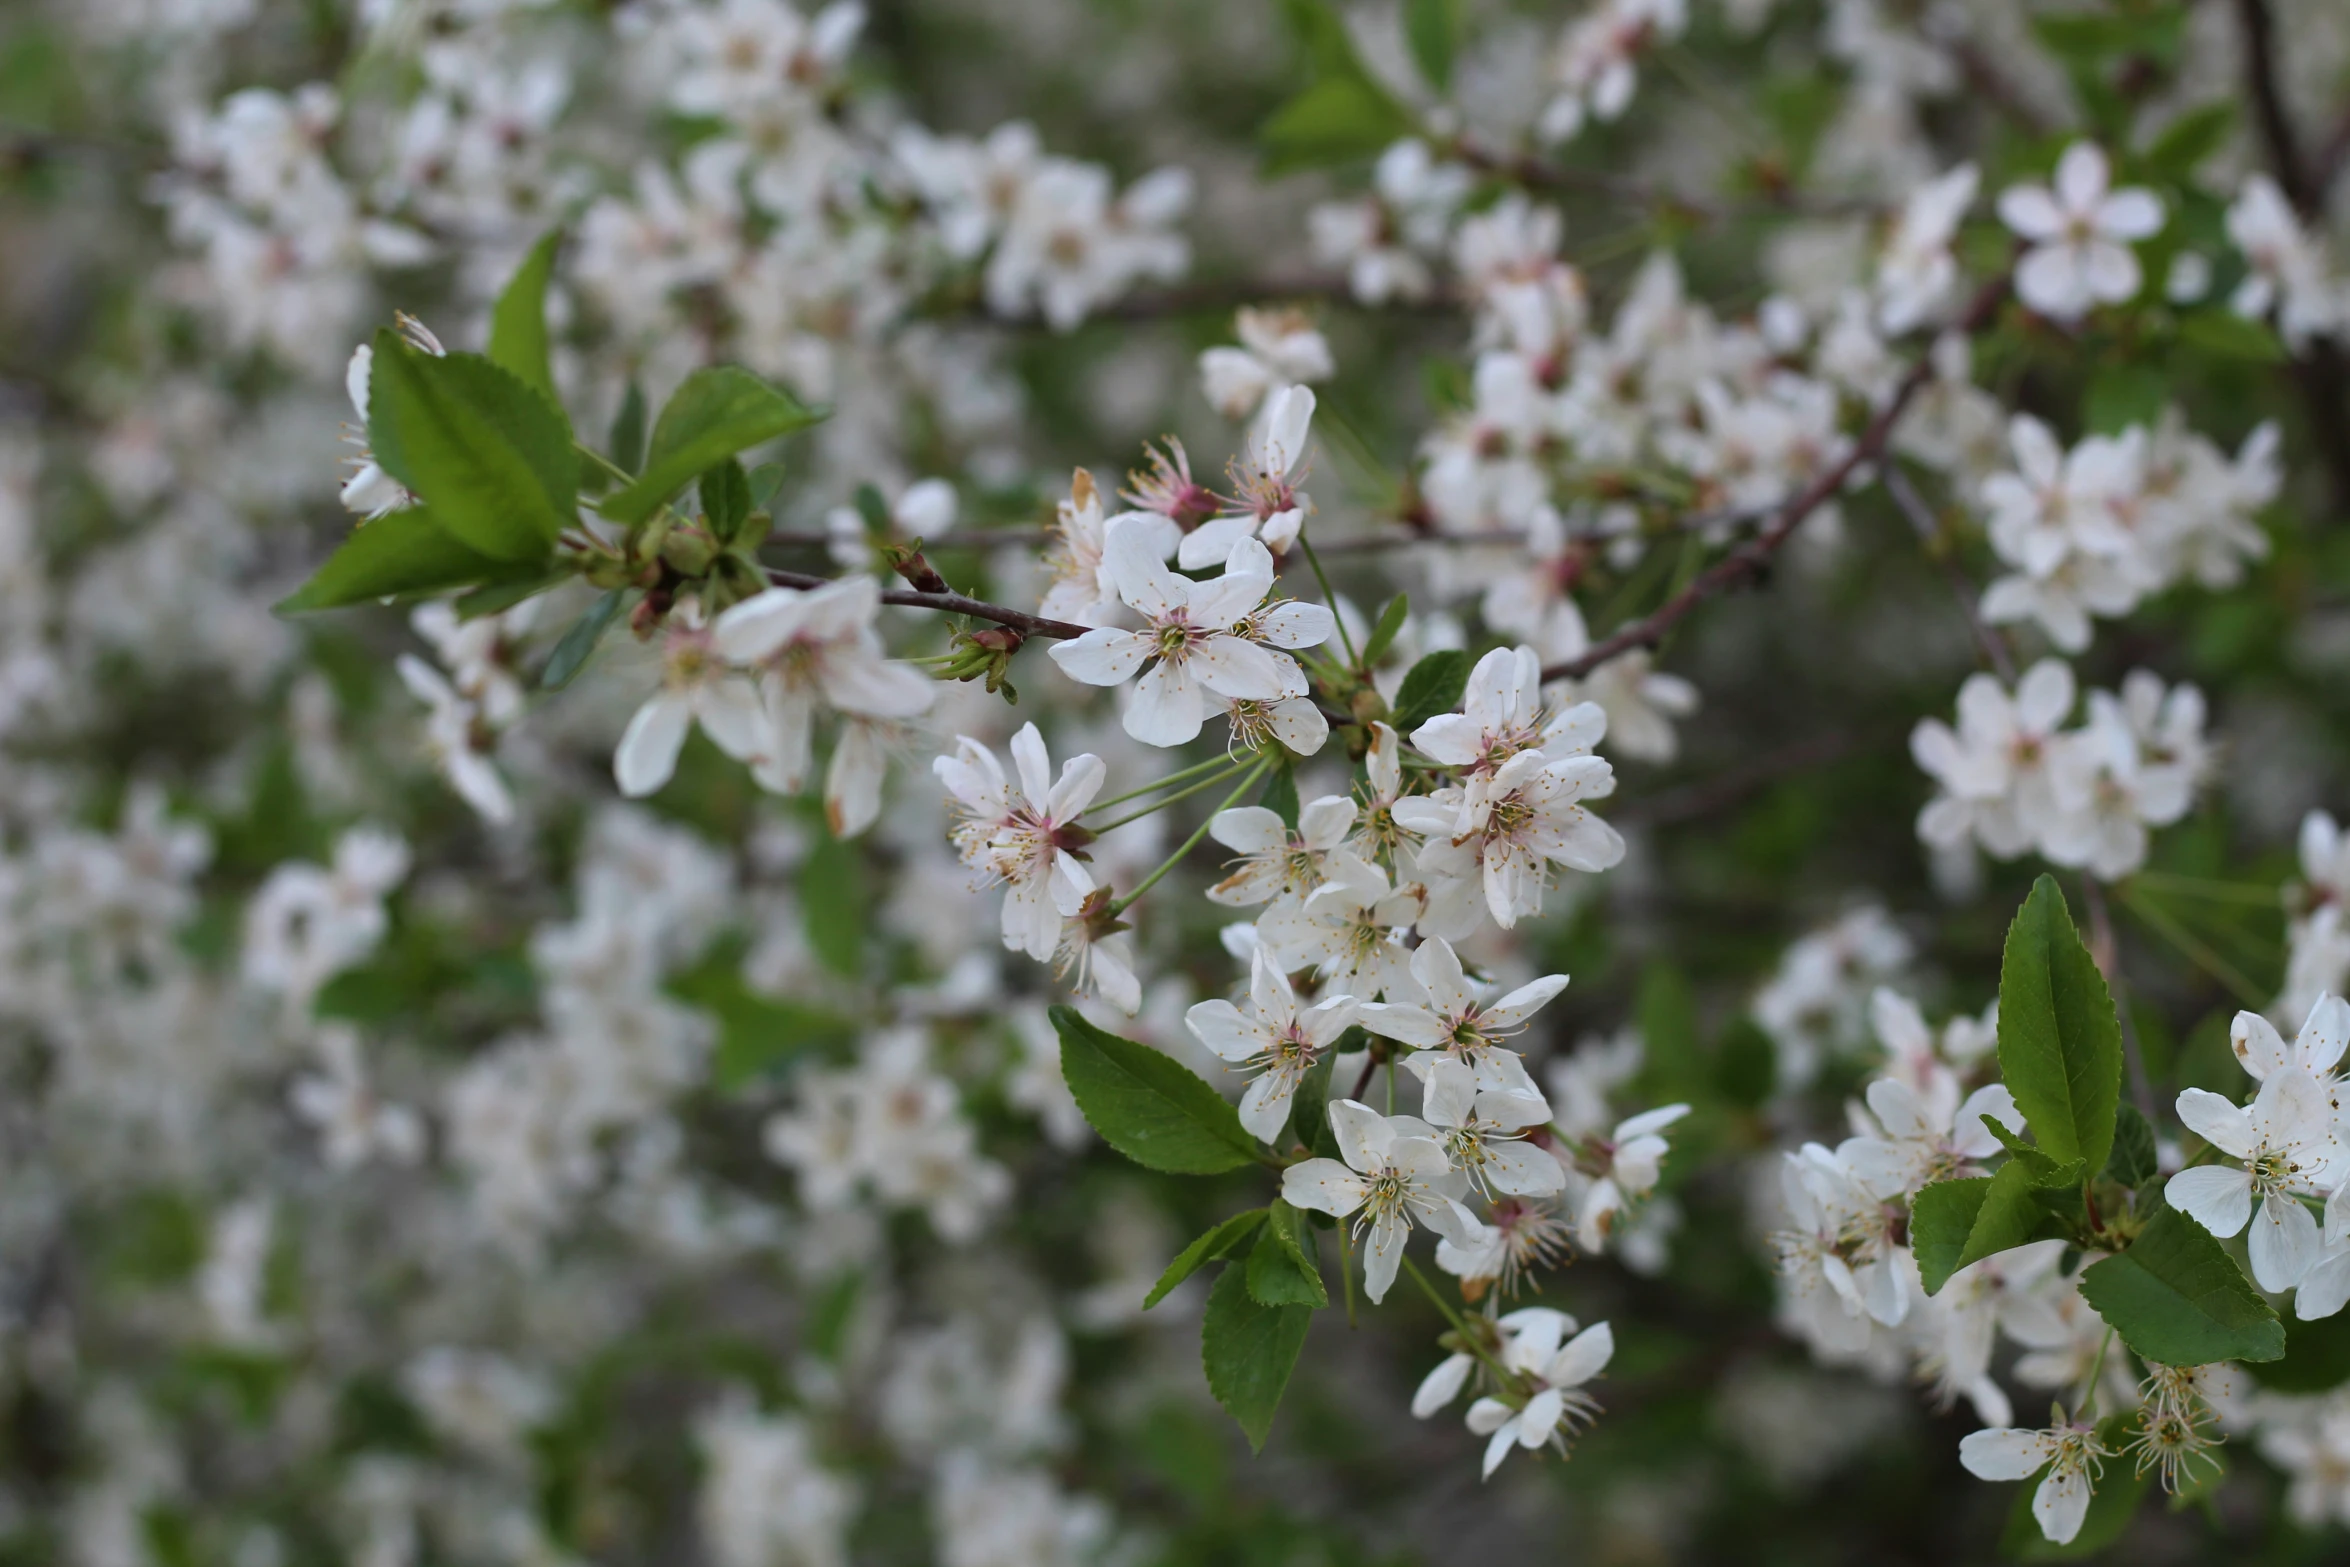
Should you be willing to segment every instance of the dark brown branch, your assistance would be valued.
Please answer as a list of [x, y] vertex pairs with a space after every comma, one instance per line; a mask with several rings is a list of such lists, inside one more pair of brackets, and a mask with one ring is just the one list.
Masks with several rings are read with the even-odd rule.
[[[883, 603], [969, 616], [1013, 628], [1026, 635], [1059, 640], [1082, 637], [1089, 628], [978, 600], [956, 592], [926, 592], [910, 589], [884, 589], [879, 596]], [[804, 589], [822, 588], [839, 579], [766, 568], [767, 579], [778, 585]]]
[[[2283, 97], [2276, 66], [2274, 20], [2266, 0], [2234, 0], [2242, 41], [2246, 87], [2273, 175], [2290, 204], [2304, 220], [2316, 220], [2325, 202], [2325, 187], [2305, 153]], [[2331, 342], [2320, 341], [2295, 359], [2292, 369], [2310, 427], [2310, 440], [2327, 467], [2335, 516], [2350, 516], [2350, 360]]]
[[[1758, 580], [1798, 526], [1837, 494], [1856, 471], [1879, 460], [1896, 424], [1935, 373], [1930, 355], [1919, 358], [1844, 456], [1821, 471], [1790, 500], [1762, 532], [1702, 572], [1652, 613], [1618, 629], [1576, 658], [1543, 669], [1543, 681], [1580, 678], [1626, 652], [1654, 646], [1702, 601]], [[1957, 326], [1969, 335], [1987, 323], [2006, 297], [2010, 281], [2005, 273], [1980, 287]]]

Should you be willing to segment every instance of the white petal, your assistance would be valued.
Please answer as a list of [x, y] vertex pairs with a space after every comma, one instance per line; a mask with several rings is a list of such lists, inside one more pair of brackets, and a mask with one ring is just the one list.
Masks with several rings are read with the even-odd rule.
[[2294, 1288], [2315, 1263], [2321, 1248], [2317, 1221], [2304, 1205], [2288, 1196], [2272, 1193], [2265, 1198], [2248, 1234], [2248, 1252], [2254, 1278], [2266, 1291], [2279, 1292]]
[[1283, 1172], [1282, 1198], [1293, 1207], [1318, 1211], [1340, 1218], [1353, 1213], [1365, 1199], [1369, 1187], [1362, 1178], [1337, 1161], [1318, 1157], [1291, 1166]]
[[1438, 1364], [1423, 1380], [1412, 1398], [1410, 1409], [1415, 1418], [1425, 1418], [1451, 1403], [1463, 1389], [1475, 1363], [1472, 1357], [1466, 1354], [1454, 1354]]
[[2245, 1110], [2219, 1095], [2200, 1089], [2186, 1089], [2176, 1099], [2176, 1111], [2185, 1126], [2221, 1152], [2237, 1159], [2249, 1158], [2254, 1148], [2255, 1141], [2250, 1118]]
[[614, 775], [622, 793], [633, 798], [651, 795], [667, 783], [672, 775], [691, 720], [691, 703], [680, 694], [664, 691], [647, 700], [633, 716], [614, 754]]
[[2013, 1481], [2027, 1478], [2052, 1460], [2053, 1444], [2045, 1432], [2015, 1428], [2004, 1428], [1973, 1432], [1961, 1440], [1960, 1455], [1962, 1466], [1979, 1479], [1990, 1481]]
[[2063, 1474], [2051, 1473], [2036, 1489], [2032, 1509], [2046, 1540], [2059, 1545], [2071, 1542], [2078, 1534], [2093, 1494], [2093, 1487], [2086, 1473], [2073, 1469]]
[[2169, 1179], [2163, 1191], [2169, 1205], [2188, 1215], [2218, 1237], [2230, 1237], [2240, 1232], [2251, 1217], [2252, 1179], [2244, 1170], [2225, 1166], [2209, 1165], [2181, 1171]]

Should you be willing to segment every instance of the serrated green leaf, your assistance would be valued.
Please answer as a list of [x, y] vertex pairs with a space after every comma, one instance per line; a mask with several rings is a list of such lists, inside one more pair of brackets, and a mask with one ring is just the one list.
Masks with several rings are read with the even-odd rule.
[[508, 561], [542, 560], [574, 515], [578, 467], [566, 423], [548, 399], [485, 357], [467, 354], [436, 356], [411, 347], [389, 328], [377, 333], [372, 360], [368, 427], [371, 450], [385, 471], [428, 505], [440, 526], [477, 553]]
[[1083, 1114], [1106, 1143], [1145, 1168], [1180, 1174], [1214, 1174], [1256, 1161], [1256, 1146], [1231, 1107], [1209, 1084], [1171, 1057], [1149, 1047], [1102, 1031], [1068, 1006], [1054, 1006], [1049, 1014], [1062, 1042], [1062, 1073]]
[[2220, 1360], [2274, 1361], [2286, 1352], [2285, 1332], [2274, 1311], [2214, 1236], [2194, 1221], [2165, 1206], [2126, 1251], [2093, 1264], [2080, 1275], [2083, 1295], [2140, 1359], [2191, 1367]]
[[569, 580], [568, 571], [542, 571], [478, 587], [455, 600], [454, 607], [460, 621], [469, 621], [500, 613]]
[[1361, 652], [1361, 663], [1366, 669], [1374, 665], [1393, 643], [1409, 615], [1409, 595], [1397, 594], [1383, 608]]
[[1990, 1176], [1939, 1181], [1923, 1187], [1912, 1201], [1909, 1242], [1928, 1296], [1936, 1294], [1960, 1265], [1959, 1260], [1992, 1185]]
[[1230, 1217], [1197, 1238], [1172, 1260], [1142, 1303], [1145, 1310], [1154, 1307], [1174, 1289], [1208, 1263], [1229, 1256], [1266, 1221], [1267, 1209], [1251, 1209]]
[[536, 562], [518, 564], [486, 556], [462, 543], [442, 526], [427, 506], [392, 512], [359, 525], [301, 589], [273, 606], [277, 614], [289, 615], [346, 606], [389, 597], [430, 594], [497, 581], [535, 581], [542, 574]]
[[551, 653], [541, 673], [541, 686], [558, 690], [566, 686], [586, 664], [604, 634], [619, 618], [625, 598], [625, 591], [616, 589], [605, 592], [568, 628]]
[[2125, 1102], [2118, 1109], [2114, 1143], [2103, 1172], [2105, 1177], [2125, 1187], [2135, 1188], [2153, 1179], [2158, 1173], [2158, 1155], [2156, 1133], [2143, 1114]]
[[561, 231], [550, 231], [531, 249], [493, 306], [488, 344], [488, 358], [540, 393], [560, 411], [560, 400], [552, 372], [545, 299]]
[[2080, 1159], [2088, 1169], [2101, 1169], [2110, 1153], [2119, 1101], [2122, 1049], [2118, 1019], [2104, 981], [2077, 932], [2053, 877], [2043, 874], [2009, 927], [2003, 952], [1997, 1026], [1999, 1061], [2003, 1078], [2041, 1149], [2060, 1163]]
[[702, 473], [699, 483], [699, 495], [706, 524], [712, 536], [722, 545], [732, 543], [751, 512], [750, 489], [748, 478], [741, 464], [731, 457]]
[[1255, 1452], [1261, 1450], [1312, 1322], [1313, 1309], [1304, 1305], [1262, 1306], [1248, 1296], [1242, 1266], [1227, 1266], [1211, 1292], [1202, 1329], [1202, 1364], [1211, 1392], [1241, 1426]]
[[1407, 673], [1399, 689], [1390, 722], [1400, 735], [1408, 737], [1413, 729], [1433, 717], [1456, 710], [1463, 699], [1471, 665], [1465, 650], [1443, 650], [1425, 655]]
[[600, 510], [608, 518], [631, 525], [651, 515], [688, 482], [718, 462], [813, 423], [824, 417], [747, 371], [731, 366], [699, 370], [688, 376], [666, 404], [655, 423], [643, 470], [636, 480], [601, 503]]
[[1267, 1222], [1250, 1254], [1245, 1267], [1245, 1284], [1251, 1299], [1261, 1305], [1323, 1307], [1329, 1300], [1320, 1274], [1312, 1231], [1307, 1227], [1305, 1214], [1277, 1198], [1268, 1210]]
[[1404, 0], [1403, 25], [1406, 41], [1423, 78], [1440, 93], [1449, 89], [1459, 36], [1459, 0]]

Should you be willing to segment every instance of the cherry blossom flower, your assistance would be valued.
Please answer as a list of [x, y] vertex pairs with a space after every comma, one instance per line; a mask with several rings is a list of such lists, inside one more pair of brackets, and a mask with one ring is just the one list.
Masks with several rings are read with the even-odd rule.
[[1291, 386], [1324, 380], [1334, 373], [1335, 365], [1326, 339], [1300, 311], [1244, 307], [1237, 312], [1236, 328], [1242, 347], [1218, 346], [1203, 351], [1198, 361], [1204, 395], [1227, 418], [1245, 418], [1269, 397]]
[[1197, 1003], [1184, 1016], [1187, 1028], [1227, 1063], [1258, 1069], [1241, 1100], [1238, 1113], [1243, 1127], [1263, 1142], [1274, 1143], [1286, 1123], [1292, 1098], [1303, 1077], [1354, 1021], [1357, 1005], [1352, 996], [1331, 996], [1302, 1011], [1286, 976], [1262, 947], [1253, 957], [1249, 1012], [1219, 998]]
[[1316, 406], [1313, 391], [1302, 386], [1286, 386], [1272, 394], [1231, 473], [1236, 493], [1224, 503], [1233, 510], [1204, 522], [1184, 537], [1177, 551], [1177, 564], [1187, 570], [1202, 569], [1226, 558], [1240, 540], [1256, 537], [1277, 556], [1294, 543], [1313, 502], [1294, 482], [1306, 457], [1309, 424]]
[[1947, 302], [1957, 278], [1957, 265], [1950, 246], [1981, 182], [1978, 168], [1965, 162], [1913, 190], [1879, 255], [1875, 279], [1877, 325], [1888, 334], [1902, 334], [1928, 321]]
[[1511, 991], [1489, 1006], [1480, 1003], [1450, 942], [1431, 936], [1411, 956], [1411, 972], [1426, 1003], [1371, 1003], [1361, 1008], [1361, 1026], [1373, 1033], [1403, 1043], [1416, 1053], [1405, 1057], [1402, 1063], [1426, 1084], [1435, 1066], [1451, 1058], [1469, 1066], [1475, 1090], [1508, 1094], [1542, 1106], [1548, 1120], [1548, 1103], [1527, 1072], [1521, 1054], [1499, 1043], [1525, 1029], [1529, 1019], [1568, 986], [1569, 976], [1554, 973]]
[[1373, 1304], [1383, 1300], [1401, 1264], [1406, 1240], [1415, 1220], [1443, 1238], [1465, 1243], [1472, 1233], [1475, 1219], [1457, 1199], [1466, 1186], [1426, 1124], [1407, 1117], [1387, 1117], [1356, 1101], [1343, 1099], [1329, 1103], [1330, 1120], [1343, 1161], [1315, 1157], [1283, 1171], [1282, 1194], [1292, 1206], [1327, 1213], [1341, 1220], [1361, 1212], [1353, 1227], [1359, 1243], [1364, 1240], [1365, 1292]]
[[1489, 1477], [1513, 1448], [1532, 1450], [1551, 1444], [1563, 1452], [1573, 1433], [1596, 1418], [1600, 1406], [1583, 1387], [1605, 1369], [1613, 1354], [1612, 1330], [1605, 1321], [1575, 1333], [1575, 1318], [1539, 1307], [1511, 1314], [1516, 1328], [1506, 1336], [1500, 1356], [1505, 1369], [1525, 1379], [1529, 1392], [1519, 1406], [1490, 1395], [1479, 1399], [1467, 1411], [1466, 1424], [1473, 1433], [1489, 1437], [1482, 1463], [1482, 1476]]
[[1971, 1432], [1960, 1444], [1960, 1460], [1970, 1473], [1987, 1481], [2021, 1481], [2043, 1470], [2047, 1472], [2035, 1491], [2031, 1508], [2045, 1538], [2058, 1545], [2070, 1543], [2080, 1530], [2101, 1473], [2102, 1460], [2111, 1456], [2088, 1425], [2062, 1424], [2044, 1430], [2004, 1428]]
[[612, 769], [623, 793], [633, 798], [653, 794], [669, 782], [689, 730], [696, 725], [728, 756], [763, 766], [770, 761], [771, 734], [756, 683], [719, 653], [716, 636], [693, 609], [683, 606], [673, 612], [662, 639], [663, 686], [636, 710], [615, 751]]
[[1359, 998], [1417, 997], [1420, 992], [1411, 967], [1413, 955], [1401, 938], [1421, 913], [1422, 899], [1414, 889], [1392, 887], [1385, 873], [1341, 847], [1327, 852], [1324, 862], [1325, 882], [1300, 903], [1277, 901], [1259, 921], [1258, 934], [1290, 969], [1313, 966], [1322, 982]]
[[1343, 796], [1323, 796], [1298, 809], [1298, 827], [1292, 832], [1274, 810], [1259, 806], [1236, 807], [1219, 812], [1210, 820], [1209, 836], [1241, 855], [1236, 868], [1206, 893], [1212, 902], [1234, 907], [1252, 906], [1283, 897], [1302, 899], [1322, 883], [1327, 856], [1342, 845], [1356, 818], [1355, 802]]
[[2163, 227], [2164, 213], [2159, 197], [2140, 187], [2110, 190], [2110, 166], [2104, 152], [2092, 143], [2076, 142], [2060, 157], [2052, 187], [2016, 185], [2003, 192], [1997, 205], [2002, 222], [2032, 246], [2016, 265], [2016, 293], [2027, 306], [2059, 321], [2075, 321], [2098, 303], [2124, 303], [2138, 293], [2142, 272], [2131, 244], [2151, 237]]
[[1594, 874], [1618, 863], [1625, 852], [1622, 836], [1579, 803], [1613, 794], [1614, 772], [1604, 759], [1584, 755], [1552, 762], [1540, 751], [1521, 751], [1488, 778], [1473, 778], [1467, 788], [1454, 787], [1400, 801], [1394, 806], [1397, 822], [1430, 838], [1418, 857], [1420, 871], [1434, 876], [1478, 879], [1494, 920], [1505, 929], [1542, 908], [1551, 862]]
[[1083, 852], [1092, 835], [1076, 824], [1106, 778], [1105, 764], [1091, 753], [1068, 758], [1055, 782], [1045, 744], [1034, 722], [1017, 731], [1010, 746], [1017, 778], [1008, 778], [991, 749], [968, 737], [958, 736], [955, 755], [935, 758], [932, 768], [953, 798], [960, 819], [953, 832], [963, 862], [1006, 886], [1001, 922], [1004, 945], [1042, 961], [1050, 960], [1061, 943], [1063, 919], [1077, 915], [1095, 886]]
[[2293, 1288], [2315, 1263], [2320, 1247], [2318, 1222], [2295, 1197], [2302, 1192], [2330, 1193], [2350, 1171], [2350, 1155], [2337, 1140], [2329, 1094], [2304, 1067], [2281, 1065], [2264, 1078], [2252, 1104], [2245, 1108], [2207, 1090], [2187, 1089], [2177, 1097], [2181, 1122], [2234, 1163], [2193, 1166], [2172, 1176], [2164, 1188], [2166, 1201], [2223, 1239], [2239, 1233], [2260, 1212], [2248, 1244], [2253, 1275], [2263, 1288], [2279, 1292]]
[[858, 575], [808, 590], [774, 586], [725, 610], [711, 627], [711, 645], [724, 660], [740, 668], [757, 670], [768, 735], [753, 771], [765, 788], [787, 793], [799, 789], [812, 755], [812, 724], [820, 705], [869, 719], [907, 719], [928, 711], [937, 687], [917, 670], [886, 658], [875, 626], [880, 606], [880, 588], [872, 578]]
[[[1262, 606], [1274, 583], [1271, 563], [1262, 546], [1246, 538], [1232, 549], [1222, 576], [1196, 583], [1169, 570], [1152, 547], [1151, 534], [1137, 521], [1121, 518], [1109, 525], [1106, 559], [1123, 601], [1149, 623], [1142, 632], [1099, 627], [1076, 639], [1054, 643], [1049, 655], [1070, 677], [1091, 685], [1115, 686], [1131, 678], [1149, 662], [1123, 718], [1127, 732], [1144, 743], [1169, 747], [1185, 744], [1198, 735], [1208, 713], [1210, 695], [1270, 701], [1306, 693], [1307, 683], [1295, 660], [1239, 635], [1234, 627]], [[1287, 645], [1309, 646], [1328, 637], [1323, 635]]]
[[1560, 1191], [1566, 1176], [1556, 1160], [1522, 1141], [1525, 1130], [1549, 1120], [1549, 1107], [1541, 1099], [1478, 1087], [1476, 1069], [1460, 1059], [1434, 1058], [1424, 1077], [1423, 1117], [1436, 1129], [1449, 1158], [1474, 1187], [1487, 1194], [1538, 1196]]
[[1688, 1104], [1671, 1104], [1621, 1120], [1596, 1149], [1605, 1162], [1603, 1171], [1590, 1185], [1576, 1205], [1576, 1241], [1583, 1250], [1595, 1254], [1601, 1252], [1619, 1215], [1654, 1191], [1669, 1144], [1662, 1132], [1690, 1112]]

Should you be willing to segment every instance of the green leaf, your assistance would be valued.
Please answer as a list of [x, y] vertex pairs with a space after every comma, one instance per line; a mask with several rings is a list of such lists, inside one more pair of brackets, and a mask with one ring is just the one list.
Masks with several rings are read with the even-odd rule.
[[1258, 136], [1266, 152], [1267, 173], [1278, 174], [1371, 158], [1412, 130], [1410, 118], [1368, 79], [1336, 77], [1317, 82], [1279, 109], [1262, 127]]
[[608, 438], [606, 454], [616, 466], [632, 474], [642, 468], [646, 435], [647, 405], [640, 385], [633, 378], [627, 385]]
[[1912, 1202], [1911, 1242], [1928, 1295], [1937, 1293], [1955, 1271], [2012, 1248], [2063, 1234], [2039, 1196], [2042, 1191], [2077, 1186], [2082, 1170], [2077, 1161], [2046, 1172], [2024, 1159], [2011, 1159], [1991, 1176], [1938, 1182], [1925, 1187]]
[[1210, 1085], [1172, 1058], [1150, 1047], [1104, 1032], [1067, 1006], [1054, 1006], [1049, 1014], [1061, 1040], [1063, 1077], [1091, 1126], [1116, 1150], [1146, 1168], [1180, 1174], [1214, 1174], [1256, 1161], [1256, 1146], [1231, 1107]]
[[2170, 396], [2171, 378], [2153, 365], [2120, 363], [2101, 366], [2090, 382], [2084, 410], [2084, 421], [2091, 433], [2117, 435], [2134, 426], [2154, 426]]
[[1696, 998], [1687, 976], [1671, 962], [1656, 959], [1642, 970], [1634, 1013], [1643, 1043], [1642, 1090], [1652, 1104], [1702, 1097], [1708, 1073], [1701, 1052]]
[[732, 543], [752, 511], [749, 480], [740, 462], [731, 457], [701, 474], [699, 490], [703, 514], [711, 535], [722, 545]]
[[1257, 803], [1276, 812], [1286, 826], [1294, 830], [1297, 826], [1300, 803], [1295, 772], [1286, 750], [1276, 745], [1272, 751], [1277, 763]]
[[2053, 876], [2041, 875], [2008, 930], [2002, 961], [1997, 1028], [2001, 1074], [2041, 1148], [2059, 1163], [2079, 1159], [2090, 1169], [2102, 1169], [2111, 1149], [2119, 1097], [2122, 1050], [2118, 1020], [2107, 987], [2076, 930]]
[[1374, 665], [1393, 643], [1409, 615], [1409, 596], [1399, 593], [1383, 607], [1368, 639], [1361, 650], [1361, 665], [1366, 669]]
[[519, 564], [492, 558], [469, 548], [442, 526], [429, 507], [416, 507], [390, 513], [359, 525], [300, 590], [275, 605], [275, 613], [287, 615], [328, 609], [390, 597], [422, 595], [498, 581], [534, 581], [541, 575], [538, 563]]
[[603, 516], [631, 525], [651, 515], [687, 482], [726, 458], [813, 423], [824, 417], [751, 373], [733, 366], [697, 370], [680, 385], [656, 420], [642, 474], [600, 505]]
[[493, 306], [488, 345], [488, 359], [504, 368], [560, 409], [560, 400], [551, 369], [549, 339], [545, 313], [545, 297], [561, 232], [551, 230], [530, 251]]
[[[2046, 1540], [2031, 1509], [2038, 1477], [2021, 1484], [2001, 1535], [2000, 1552], [2020, 1561], [2052, 1561], [2078, 1559], [2098, 1554], [2114, 1544], [2130, 1526], [2152, 1480], [2152, 1471], [2141, 1473], [2125, 1460], [2108, 1460], [2076, 1537], [2062, 1546]], [[2134, 1416], [2116, 1415], [2099, 1422], [2098, 1435], [2107, 1448], [2118, 1452], [2129, 1439]]]
[[1955, 1271], [1993, 1182], [1989, 1176], [1931, 1182], [1913, 1198], [1908, 1235], [1927, 1295], [1935, 1295]]
[[2162, 179], [2183, 183], [2201, 164], [2220, 150], [2234, 126], [2237, 108], [2230, 102], [2222, 100], [2205, 103], [2184, 113], [2167, 126], [2143, 154], [2147, 171]]
[[1248, 1296], [1242, 1266], [1227, 1267], [1210, 1294], [1202, 1329], [1202, 1364], [1211, 1392], [1241, 1426], [1255, 1452], [1261, 1450], [1312, 1321], [1313, 1309], [1304, 1305], [1262, 1306]]
[[2103, 1172], [2105, 1177], [2125, 1187], [2135, 1188], [2153, 1179], [2159, 1173], [2155, 1131], [2144, 1115], [2126, 1102], [2119, 1107], [2113, 1147]]
[[2265, 323], [2241, 317], [2226, 309], [2213, 309], [2182, 316], [2178, 322], [2178, 336], [2184, 343], [2216, 355], [2262, 363], [2281, 363], [2287, 356], [2281, 341]]
[[1322, 1307], [1329, 1301], [1320, 1273], [1313, 1235], [1303, 1212], [1276, 1198], [1268, 1210], [1268, 1220], [1245, 1265], [1245, 1282], [1249, 1297], [1260, 1305]]
[[1422, 657], [1406, 675], [1398, 691], [1391, 724], [1404, 737], [1430, 718], [1456, 710], [1463, 699], [1471, 663], [1465, 650], [1442, 650]]
[[779, 462], [762, 463], [749, 472], [750, 501], [754, 510], [769, 509], [785, 475], [785, 466]]
[[603, 593], [567, 630], [552, 651], [541, 673], [540, 682], [545, 689], [558, 690], [566, 686], [586, 664], [604, 634], [620, 617], [625, 597], [624, 590], [614, 589]]
[[2264, 1388], [2288, 1394], [2314, 1394], [2326, 1392], [2350, 1381], [2350, 1311], [2315, 1321], [2283, 1320], [2285, 1347], [2283, 1357], [2257, 1366], [2251, 1374]]
[[2167, 1207], [2160, 1210], [2128, 1250], [2086, 1268], [2080, 1279], [2082, 1294], [2139, 1358], [2184, 1367], [2221, 1360], [2274, 1361], [2286, 1353], [2286, 1333], [2273, 1310], [2214, 1237], [2191, 1219]]
[[431, 507], [439, 524], [475, 552], [508, 561], [542, 560], [576, 511], [577, 463], [567, 424], [549, 400], [485, 357], [467, 354], [437, 356], [412, 348], [389, 328], [377, 332], [372, 362], [368, 429], [371, 449], [384, 470]]
[[816, 956], [836, 973], [853, 978], [862, 973], [869, 895], [861, 852], [848, 841], [826, 835], [818, 840], [803, 862], [798, 883], [805, 936]]
[[569, 571], [540, 571], [485, 585], [466, 593], [455, 601], [454, 608], [461, 622], [498, 614], [569, 580]]
[[1230, 1217], [1197, 1238], [1172, 1260], [1143, 1302], [1144, 1310], [1154, 1307], [1174, 1289], [1209, 1262], [1229, 1256], [1265, 1222], [1267, 1209], [1251, 1209]]
[[1405, 36], [1414, 60], [1426, 81], [1441, 93], [1449, 88], [1458, 43], [1459, 31], [1459, 0], [1405, 0], [1403, 23]]
[[1718, 1046], [1715, 1075], [1718, 1093], [1731, 1104], [1750, 1110], [1766, 1102], [1777, 1087], [1777, 1050], [1769, 1034], [1751, 1016], [1740, 1016], [1727, 1027]]
[[1310, 76], [1316, 80], [1333, 77], [1367, 79], [1368, 73], [1355, 50], [1341, 14], [1326, 0], [1281, 0], [1285, 20], [1303, 48]]
[[668, 985], [671, 993], [711, 1013], [719, 1028], [711, 1065], [711, 1081], [720, 1091], [730, 1092], [767, 1076], [804, 1054], [836, 1055], [854, 1046], [855, 1028], [839, 1015], [754, 989], [743, 979], [737, 955], [681, 976]]

